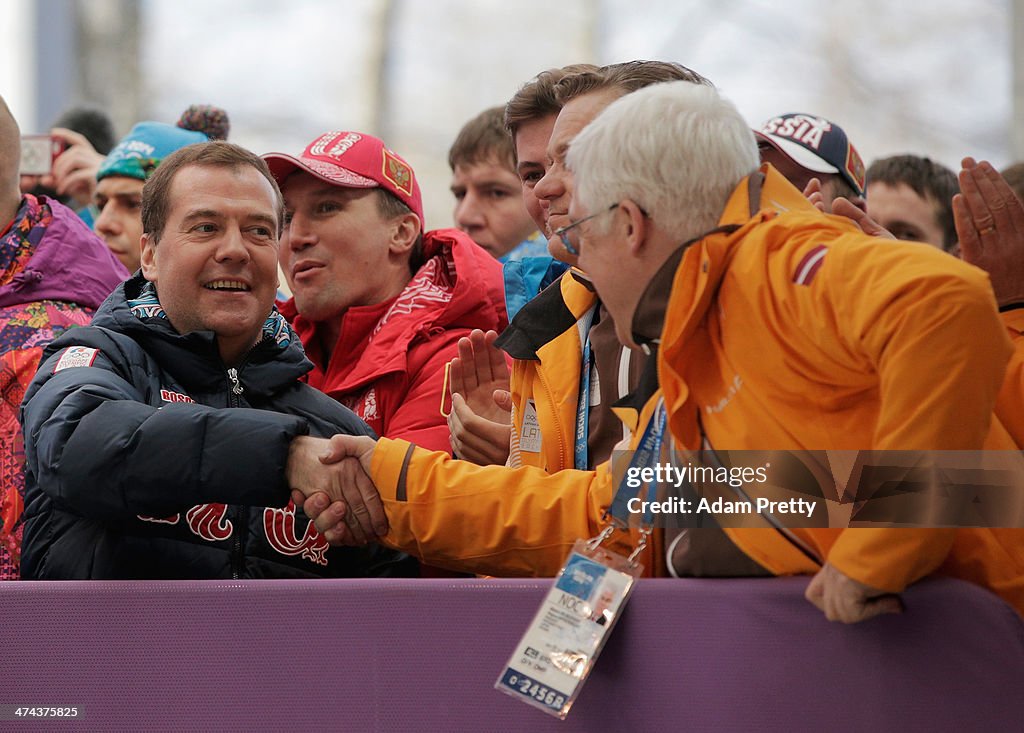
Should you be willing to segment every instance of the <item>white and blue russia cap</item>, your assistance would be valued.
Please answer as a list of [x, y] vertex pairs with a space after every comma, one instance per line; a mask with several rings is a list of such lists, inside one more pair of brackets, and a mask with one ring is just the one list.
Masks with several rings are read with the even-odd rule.
[[768, 119], [755, 134], [758, 140], [767, 143], [798, 165], [812, 172], [839, 174], [854, 190], [859, 196], [864, 196], [866, 169], [860, 156], [841, 127], [824, 118], [804, 113], [789, 113]]

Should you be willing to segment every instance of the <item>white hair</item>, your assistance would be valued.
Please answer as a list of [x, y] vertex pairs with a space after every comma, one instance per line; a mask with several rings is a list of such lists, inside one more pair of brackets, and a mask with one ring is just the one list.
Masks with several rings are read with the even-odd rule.
[[682, 242], [702, 234], [716, 226], [731, 192], [742, 179], [758, 168], [759, 158], [754, 134], [734, 106], [712, 87], [681, 81], [655, 84], [618, 98], [578, 134], [570, 146], [566, 163], [574, 174], [574, 192], [579, 204], [592, 213], [627, 198], [641, 206], [661, 229]]

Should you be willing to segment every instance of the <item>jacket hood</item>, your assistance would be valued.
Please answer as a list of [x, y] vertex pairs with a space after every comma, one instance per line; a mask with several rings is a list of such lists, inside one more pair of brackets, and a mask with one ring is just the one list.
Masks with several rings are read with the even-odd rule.
[[[140, 273], [118, 286], [100, 307], [91, 324], [124, 333], [135, 340], [169, 373], [186, 387], [203, 391], [214, 391], [225, 383], [227, 368], [221, 360], [214, 332], [196, 331], [182, 336], [173, 328], [157, 299], [155, 289]], [[257, 394], [268, 395], [305, 375], [312, 367], [295, 333], [275, 307], [264, 322], [262, 337], [245, 358], [238, 370], [244, 389]]]
[[52, 199], [25, 195], [11, 229], [0, 241], [0, 248], [27, 246], [32, 250], [24, 264], [14, 265], [20, 269], [0, 290], [0, 307], [41, 300], [53, 300], [71, 302], [92, 309], [96, 309], [129, 274], [105, 244], [71, 209]]
[[467, 234], [455, 229], [443, 229], [430, 232], [424, 237], [424, 256], [426, 260], [439, 255], [452, 264], [455, 276], [452, 296], [444, 310], [438, 313], [434, 325], [502, 331], [507, 325], [502, 265], [485, 250], [477, 245]]
[[[342, 385], [336, 389], [350, 389], [364, 382], [379, 378], [382, 374], [405, 369], [409, 344], [420, 337], [429, 338], [432, 333], [452, 329], [474, 329], [502, 331], [507, 325], [501, 264], [462, 232], [451, 228], [427, 232], [423, 239], [423, 264], [379, 320], [364, 351], [353, 354]], [[293, 297], [280, 308], [306, 343], [315, 338], [317, 324], [299, 315]], [[332, 359], [332, 366], [354, 348], [357, 344], [339, 344]], [[344, 339], [345, 329], [343, 325], [341, 332]]]
[[[712, 301], [736, 251], [737, 246], [752, 229], [781, 215], [810, 217], [811, 222], [824, 216], [770, 164], [763, 164], [760, 169], [741, 181], [730, 195], [717, 227], [688, 244], [693, 244], [685, 252], [674, 276], [668, 310], [673, 313], [672, 322], [662, 334], [662, 351], [669, 344], [683, 342], [697, 326]], [[841, 218], [831, 217], [832, 222], [858, 232], [857, 226]]]

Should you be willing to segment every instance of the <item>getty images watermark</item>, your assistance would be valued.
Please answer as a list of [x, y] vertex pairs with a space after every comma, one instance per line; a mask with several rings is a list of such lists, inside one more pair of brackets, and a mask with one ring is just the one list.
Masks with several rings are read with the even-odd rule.
[[1024, 527], [1024, 454], [1018, 451], [695, 451], [673, 456], [678, 460], [646, 466], [632, 465], [633, 453], [616, 453], [613, 467], [615, 486], [620, 489], [611, 514], [626, 522], [645, 521], [661, 527], [718, 525], [724, 527], [763, 526], [763, 519], [779, 527]]
[[796, 497], [774, 500], [764, 496], [738, 497], [750, 495], [743, 492], [730, 500], [722, 496], [696, 495], [689, 498], [678, 493], [686, 487], [711, 484], [724, 484], [735, 491], [751, 484], [767, 484], [770, 462], [756, 467], [737, 467], [688, 465], [680, 467], [667, 462], [645, 467], [632, 466], [627, 469], [625, 483], [630, 489], [639, 489], [643, 486], [652, 484], [669, 487], [677, 493], [650, 500], [633, 497], [626, 503], [630, 514], [695, 515], [728, 515], [799, 514], [811, 519], [819, 501]]

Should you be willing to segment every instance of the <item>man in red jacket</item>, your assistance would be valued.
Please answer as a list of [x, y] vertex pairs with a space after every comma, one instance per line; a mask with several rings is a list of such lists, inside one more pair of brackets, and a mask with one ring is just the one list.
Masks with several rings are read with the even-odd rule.
[[444, 414], [445, 365], [457, 355], [457, 341], [475, 328], [501, 330], [506, 326], [501, 265], [463, 233], [451, 228], [423, 233], [423, 209], [419, 185], [412, 167], [377, 138], [358, 132], [327, 132], [310, 143], [299, 157], [274, 152], [264, 156], [284, 195], [287, 221], [282, 234], [280, 263], [294, 297], [281, 306], [315, 365], [307, 381], [352, 409], [381, 436], [402, 437], [428, 449], [450, 451], [449, 431]]

